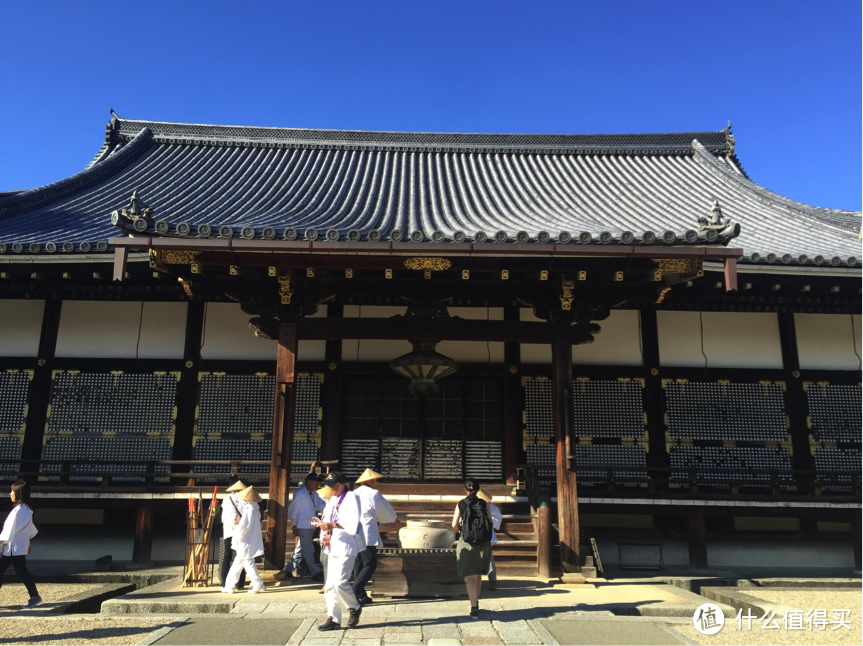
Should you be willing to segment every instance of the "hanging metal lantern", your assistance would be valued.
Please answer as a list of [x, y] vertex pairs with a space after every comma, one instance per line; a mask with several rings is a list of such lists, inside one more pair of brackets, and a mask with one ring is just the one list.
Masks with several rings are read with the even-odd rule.
[[440, 388], [436, 381], [457, 372], [457, 365], [454, 360], [435, 351], [436, 342], [412, 342], [413, 351], [389, 362], [389, 367], [398, 374], [410, 380], [409, 390], [413, 394], [438, 392]]

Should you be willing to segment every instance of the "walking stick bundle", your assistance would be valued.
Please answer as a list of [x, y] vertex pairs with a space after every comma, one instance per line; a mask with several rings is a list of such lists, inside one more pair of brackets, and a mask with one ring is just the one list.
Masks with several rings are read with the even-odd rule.
[[197, 498], [190, 498], [188, 502], [189, 506], [189, 515], [187, 527], [186, 554], [184, 565], [184, 587], [205, 587], [209, 585], [211, 577], [211, 565], [209, 561], [212, 538], [212, 531], [218, 506], [217, 493], [217, 487], [214, 487], [212, 498], [206, 514], [204, 514], [203, 499], [200, 490]]

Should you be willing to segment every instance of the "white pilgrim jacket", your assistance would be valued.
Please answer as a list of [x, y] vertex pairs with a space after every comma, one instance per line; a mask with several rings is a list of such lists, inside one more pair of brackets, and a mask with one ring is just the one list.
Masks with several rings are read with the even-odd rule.
[[[235, 518], [242, 509], [243, 502], [237, 497], [236, 492], [232, 492], [222, 500], [222, 507], [221, 520], [223, 527], [223, 538], [232, 538], [234, 531], [232, 526]], [[236, 504], [236, 510], [234, 506]]]
[[312, 528], [310, 520], [316, 517], [318, 512], [323, 511], [326, 505], [322, 498], [315, 492], [310, 491], [305, 485], [295, 490], [293, 495], [293, 499], [288, 511], [293, 526], [299, 529], [307, 529]]
[[[353, 492], [347, 490], [337, 513], [337, 523], [342, 527], [333, 529], [331, 533], [330, 544], [328, 553], [332, 556], [354, 556], [366, 548], [365, 542], [360, 521], [360, 504], [358, 496]], [[333, 495], [328, 501], [322, 517], [323, 522], [332, 522], [340, 496]]]
[[11, 510], [6, 519], [0, 537], [0, 543], [2, 543], [2, 556], [23, 556], [28, 553], [30, 541], [38, 532], [32, 520], [33, 512], [27, 504], [18, 504]]
[[241, 519], [233, 530], [232, 549], [236, 551], [238, 558], [250, 559], [264, 554], [264, 546], [261, 527], [261, 516], [258, 504], [251, 504], [241, 500]]
[[382, 542], [379, 535], [378, 523], [390, 523], [396, 521], [397, 515], [392, 506], [379, 491], [364, 485], [358, 488], [353, 492], [359, 499], [361, 512], [360, 517], [364, 539], [367, 546], [381, 546]]

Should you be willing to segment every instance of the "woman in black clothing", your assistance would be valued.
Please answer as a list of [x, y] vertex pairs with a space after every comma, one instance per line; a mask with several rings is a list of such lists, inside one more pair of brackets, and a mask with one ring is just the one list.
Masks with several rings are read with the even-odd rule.
[[488, 575], [491, 557], [491, 517], [486, 503], [477, 496], [480, 490], [480, 482], [474, 479], [469, 479], [465, 482], [466, 498], [460, 501], [455, 510], [452, 523], [453, 530], [460, 533], [457, 549], [457, 567], [459, 576], [465, 579], [467, 590], [471, 605], [470, 616], [479, 620], [479, 599], [483, 575]]

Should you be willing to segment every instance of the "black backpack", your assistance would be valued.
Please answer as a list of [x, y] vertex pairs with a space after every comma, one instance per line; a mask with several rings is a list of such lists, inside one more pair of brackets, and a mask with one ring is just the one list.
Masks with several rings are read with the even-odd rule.
[[462, 527], [461, 532], [465, 542], [472, 544], [479, 544], [491, 541], [493, 528], [487, 505], [484, 501], [476, 497], [468, 497], [464, 499], [466, 503], [466, 510], [462, 519]]

